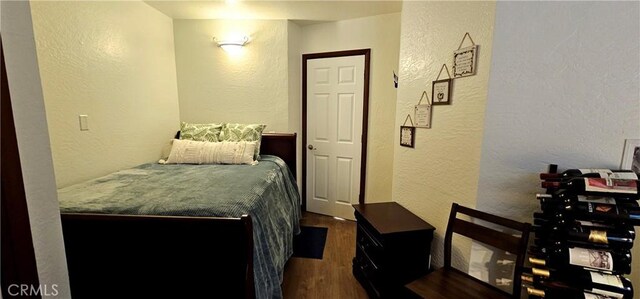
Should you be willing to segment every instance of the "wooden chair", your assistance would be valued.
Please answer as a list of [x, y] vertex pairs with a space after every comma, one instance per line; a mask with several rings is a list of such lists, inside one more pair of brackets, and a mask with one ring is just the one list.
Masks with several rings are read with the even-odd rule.
[[[520, 298], [522, 265], [525, 257], [530, 228], [530, 224], [522, 223], [458, 205], [453, 203], [445, 237], [444, 254], [444, 267], [428, 274], [406, 285], [406, 287], [418, 296], [431, 299], [458, 298], [481, 298], [485, 299], [506, 298]], [[453, 232], [516, 255], [512, 294], [508, 293], [452, 267], [451, 262], [452, 238]], [[458, 213], [515, 230], [521, 232], [520, 237], [460, 219], [456, 217]]]

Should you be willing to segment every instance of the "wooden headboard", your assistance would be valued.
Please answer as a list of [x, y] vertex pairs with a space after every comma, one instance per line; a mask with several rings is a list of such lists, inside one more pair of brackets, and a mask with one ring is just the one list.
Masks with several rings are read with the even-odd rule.
[[262, 136], [260, 154], [274, 155], [283, 159], [290, 169], [294, 177], [296, 177], [296, 139], [297, 137], [296, 133], [263, 133]]

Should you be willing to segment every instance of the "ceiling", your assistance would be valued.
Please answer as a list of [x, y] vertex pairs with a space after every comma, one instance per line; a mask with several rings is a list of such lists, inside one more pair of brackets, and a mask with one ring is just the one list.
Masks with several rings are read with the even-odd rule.
[[262, 0], [254, 1], [237, 1], [212, 0], [208, 1], [144, 1], [148, 4], [173, 19], [286, 19], [295, 21], [302, 25], [328, 21], [335, 21], [383, 14], [401, 12], [402, 0], [382, 1], [347, 1], [343, 0], [335, 1], [315, 1], [305, 0], [271, 1]]

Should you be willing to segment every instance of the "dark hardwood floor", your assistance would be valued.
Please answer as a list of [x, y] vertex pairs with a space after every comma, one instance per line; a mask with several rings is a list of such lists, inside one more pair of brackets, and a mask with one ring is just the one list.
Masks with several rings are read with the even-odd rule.
[[328, 227], [328, 232], [323, 259], [291, 258], [285, 267], [283, 286], [284, 299], [303, 298], [320, 298], [324, 299], [343, 298], [368, 298], [365, 291], [352, 275], [352, 261], [355, 251], [355, 241], [356, 223], [352, 221], [345, 221], [337, 220], [331, 217], [305, 212], [301, 221], [301, 225]]

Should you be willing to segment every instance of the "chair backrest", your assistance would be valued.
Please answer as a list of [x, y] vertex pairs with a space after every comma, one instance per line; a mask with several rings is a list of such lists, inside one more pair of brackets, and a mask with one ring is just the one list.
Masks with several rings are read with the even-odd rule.
[[[515, 266], [512, 298], [520, 298], [521, 282], [521, 277], [522, 269], [526, 252], [531, 225], [528, 223], [523, 223], [461, 206], [456, 203], [453, 203], [445, 237], [444, 260], [445, 267], [451, 269], [452, 236], [454, 232], [480, 242], [508, 252], [516, 256]], [[502, 226], [521, 233], [519, 237], [484, 226], [461, 219], [457, 218], [457, 214], [462, 214], [494, 224]], [[492, 287], [492, 285], [484, 283]]]

